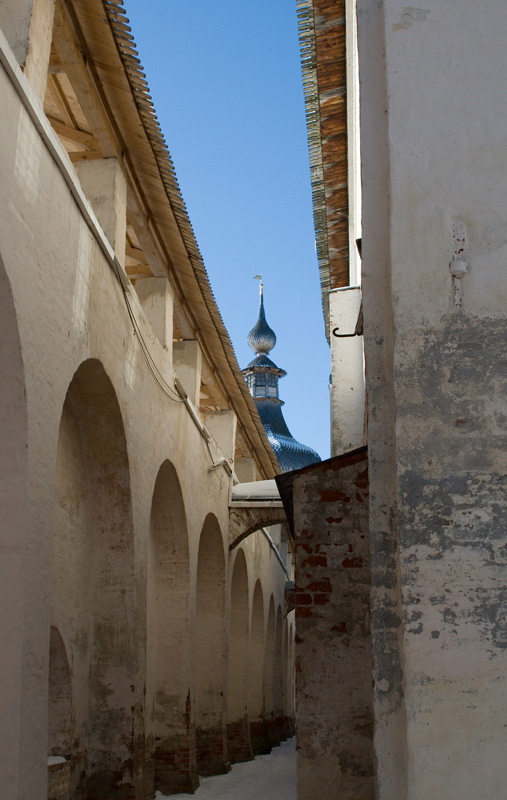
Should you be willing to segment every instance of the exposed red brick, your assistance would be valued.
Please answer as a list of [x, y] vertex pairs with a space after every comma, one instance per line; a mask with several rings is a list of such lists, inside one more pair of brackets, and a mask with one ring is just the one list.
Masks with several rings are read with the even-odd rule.
[[320, 490], [320, 502], [340, 502], [349, 503], [351, 498], [344, 493], [338, 490]]
[[342, 561], [342, 566], [346, 568], [361, 568], [364, 562], [364, 559], [360, 557], [351, 558], [351, 559], [347, 558]]
[[333, 626], [332, 626], [331, 630], [335, 632], [343, 633], [347, 633], [348, 632], [347, 623], [343, 621], [339, 623]]
[[307, 566], [312, 567], [327, 567], [327, 558], [321, 555], [313, 556], [309, 556], [309, 557], [303, 561], [302, 566], [303, 567]]
[[367, 489], [369, 484], [368, 477], [368, 469], [366, 468], [363, 472], [359, 473], [354, 482], [354, 485], [362, 489]]
[[316, 592], [314, 591], [321, 592], [332, 592], [332, 585], [329, 579], [324, 580], [311, 582], [306, 588], [307, 591]]
[[295, 613], [295, 617], [300, 617], [313, 618], [311, 617], [319, 618], [321, 615], [313, 610], [313, 609], [307, 606], [296, 606]]
[[225, 732], [220, 725], [205, 730], [196, 728], [197, 769], [199, 774], [205, 776], [210, 775], [223, 774], [230, 770], [230, 765], [227, 752]]
[[231, 763], [238, 763], [252, 760], [254, 756], [251, 743], [250, 734], [250, 728], [247, 715], [246, 716], [227, 725], [227, 745], [229, 757]]

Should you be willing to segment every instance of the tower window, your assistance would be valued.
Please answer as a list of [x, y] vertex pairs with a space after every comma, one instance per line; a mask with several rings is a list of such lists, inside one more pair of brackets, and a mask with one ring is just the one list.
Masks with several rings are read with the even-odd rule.
[[267, 376], [267, 395], [270, 397], [278, 397], [277, 379], [277, 375], [270, 373]]
[[254, 396], [258, 397], [262, 397], [266, 396], [266, 376], [263, 372], [255, 376], [256, 380], [255, 381], [255, 392]]

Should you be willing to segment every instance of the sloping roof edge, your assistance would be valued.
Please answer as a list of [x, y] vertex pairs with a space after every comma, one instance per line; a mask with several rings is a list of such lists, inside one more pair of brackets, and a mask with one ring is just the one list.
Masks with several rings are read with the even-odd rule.
[[122, 0], [95, 0], [102, 7], [107, 18], [117, 52], [122, 64], [134, 103], [153, 154], [164, 191], [188, 256], [188, 260], [216, 335], [214, 346], [220, 347], [234, 379], [235, 410], [240, 420], [247, 415], [253, 423], [254, 431], [247, 425], [256, 440], [252, 442], [267, 477], [271, 477], [279, 470], [276, 457], [269, 443], [255, 405], [239, 367], [230, 338], [217, 306], [177, 180], [171, 157], [159, 124], [148, 88], [147, 80], [140, 61]]
[[305, 466], [305, 467], [275, 476], [275, 482], [279, 492], [292, 536], [295, 538], [294, 513], [293, 499], [294, 489], [294, 481], [299, 475], [326, 471], [331, 470], [338, 470], [347, 467], [352, 463], [356, 463], [367, 459], [368, 447], [366, 445], [356, 449], [334, 456], [328, 459]]
[[[316, 247], [320, 278], [326, 338], [329, 342], [329, 290], [348, 284], [348, 246], [339, 245], [338, 239], [348, 239], [348, 197], [341, 206], [328, 198], [339, 190], [347, 192], [347, 181], [346, 172], [337, 181], [336, 168], [347, 164], [347, 146], [346, 135], [339, 138], [338, 126], [347, 131], [346, 85], [337, 79], [340, 72], [340, 63], [346, 59], [345, 8], [344, 0], [297, 0], [297, 11], [303, 87], [305, 103]], [[341, 96], [343, 101], [339, 107], [328, 111], [326, 107], [333, 97]], [[326, 139], [323, 143], [323, 124], [326, 128]], [[330, 168], [331, 178], [325, 175]], [[331, 35], [333, 47], [329, 48]], [[335, 125], [338, 117], [339, 126]]]
[[304, 95], [311, 182], [314, 226], [316, 242], [316, 248], [321, 287], [323, 312], [325, 321], [326, 337], [329, 326], [329, 301], [327, 295], [330, 288], [329, 255], [327, 228], [327, 213], [323, 172], [323, 163], [318, 82], [314, 10], [312, 0], [296, 0], [303, 88]]

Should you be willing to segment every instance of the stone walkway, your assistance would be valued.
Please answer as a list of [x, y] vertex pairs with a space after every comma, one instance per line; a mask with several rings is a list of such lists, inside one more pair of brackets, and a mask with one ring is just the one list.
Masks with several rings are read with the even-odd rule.
[[[194, 796], [199, 800], [296, 800], [295, 738], [293, 738], [274, 748], [270, 754], [256, 757], [253, 761], [233, 765], [231, 772], [226, 775], [215, 776], [200, 779], [201, 783]], [[191, 796], [187, 794], [170, 795], [169, 800], [188, 800]], [[156, 796], [157, 800], [162, 800], [166, 796], [157, 791]]]

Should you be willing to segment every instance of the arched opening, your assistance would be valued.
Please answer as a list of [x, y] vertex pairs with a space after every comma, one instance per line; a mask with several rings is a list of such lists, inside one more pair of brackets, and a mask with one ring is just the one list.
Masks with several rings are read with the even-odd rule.
[[198, 785], [195, 758], [195, 745], [188, 708], [190, 703], [189, 672], [189, 599], [190, 589], [188, 536], [185, 509], [180, 485], [175, 468], [169, 461], [165, 461], [158, 472], [153, 493], [150, 522], [150, 534], [148, 547], [147, 592], [147, 665], [146, 680], [147, 750], [154, 755], [154, 769], [155, 787], [163, 792], [171, 793], [194, 790]]
[[279, 736], [281, 740], [285, 740], [287, 737], [285, 732], [284, 723], [283, 682], [283, 654], [282, 647], [283, 641], [282, 634], [283, 630], [282, 611], [280, 604], [277, 609], [276, 619], [275, 640], [274, 665], [274, 686], [273, 690], [275, 715], [277, 730]]
[[199, 544], [196, 593], [196, 621], [195, 712], [197, 762], [198, 774], [207, 775], [225, 773], [229, 768], [226, 743], [224, 694], [225, 660], [225, 564], [223, 540], [219, 525], [214, 515], [208, 513], [203, 526]]
[[17, 765], [20, 751], [20, 726], [21, 670], [24, 626], [23, 619], [23, 586], [25, 579], [24, 549], [26, 541], [26, 479], [28, 438], [24, 370], [15, 306], [10, 283], [3, 262], [0, 257], [0, 417], [1, 421], [0, 500], [2, 511], [0, 518], [0, 540], [2, 547], [2, 556], [0, 560], [0, 637], [4, 645], [0, 649], [0, 673], [2, 677], [2, 691], [0, 695], [0, 738], [2, 742], [2, 756], [11, 768], [4, 770], [2, 789], [6, 797], [15, 797], [19, 790]]
[[249, 705], [250, 727], [251, 742], [254, 755], [259, 755], [269, 753], [271, 749], [264, 719], [264, 677], [265, 621], [263, 590], [259, 579], [255, 585], [252, 608], [252, 614], [250, 648], [250, 684]]
[[74, 734], [71, 677], [69, 663], [65, 646], [60, 633], [57, 628], [51, 625], [50, 634], [48, 704], [48, 756], [67, 756], [71, 753]]
[[232, 763], [251, 760], [253, 756], [251, 747], [248, 714], [248, 690], [249, 672], [248, 668], [249, 648], [249, 618], [247, 566], [243, 550], [239, 549], [235, 558], [231, 585], [230, 618], [228, 661], [227, 725], [228, 755]]
[[74, 718], [72, 700], [71, 674], [66, 649], [60, 633], [57, 628], [51, 626], [50, 633], [50, 641], [48, 687], [48, 799], [55, 800], [62, 796], [69, 796], [71, 774], [70, 769], [74, 735]]
[[264, 675], [264, 696], [265, 700], [264, 715], [265, 722], [270, 744], [272, 747], [280, 744], [280, 739], [276, 724], [275, 701], [275, 644], [276, 626], [274, 600], [273, 595], [271, 595], [269, 605], [265, 652]]
[[52, 565], [52, 623], [66, 641], [71, 665], [72, 693], [74, 704], [74, 745], [71, 755], [71, 797], [77, 792], [91, 800], [123, 798], [127, 786], [133, 786], [134, 765], [132, 759], [135, 704], [140, 702], [135, 684], [136, 677], [133, 534], [128, 460], [124, 430], [119, 406], [112, 384], [99, 361], [91, 358], [79, 367], [68, 389], [61, 417], [57, 456], [55, 511]]

